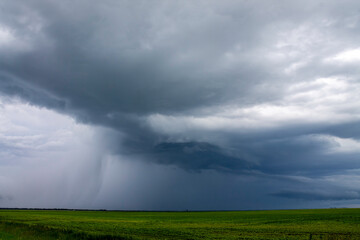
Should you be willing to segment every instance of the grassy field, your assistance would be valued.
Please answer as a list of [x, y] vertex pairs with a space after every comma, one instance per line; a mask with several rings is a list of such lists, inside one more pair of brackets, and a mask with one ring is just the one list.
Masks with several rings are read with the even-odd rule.
[[0, 239], [314, 239], [360, 239], [360, 209], [324, 209], [322, 210], [295, 210], [261, 211], [211, 212], [124, 212], [102, 211], [71, 211], [39, 210], [0, 210]]

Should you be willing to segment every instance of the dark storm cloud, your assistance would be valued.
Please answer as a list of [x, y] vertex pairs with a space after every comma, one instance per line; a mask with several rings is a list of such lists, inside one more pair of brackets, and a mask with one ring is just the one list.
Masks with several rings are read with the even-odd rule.
[[159, 162], [163, 164], [175, 164], [185, 169], [192, 170], [199, 170], [212, 169], [222, 171], [231, 172], [239, 170], [247, 170], [251, 168], [253, 164], [231, 155], [219, 147], [208, 143], [194, 142], [185, 142], [181, 143], [161, 143], [155, 146], [154, 151], [154, 158]]
[[332, 148], [337, 146], [337, 142], [313, 135], [308, 135], [300, 137], [292, 138], [292, 137], [281, 139], [244, 141], [233, 144], [231, 148], [228, 146], [218, 146], [208, 143], [201, 142], [161, 143], [155, 146], [148, 157], [163, 164], [173, 164], [181, 167], [185, 169], [199, 171], [201, 170], [212, 169], [222, 172], [229, 172], [237, 174], [246, 174], [259, 172], [269, 175], [282, 175], [287, 176], [294, 175], [298, 175], [310, 177], [318, 177], [341, 173], [345, 170], [350, 169], [356, 169], [360, 168], [360, 163], [357, 161], [358, 157], [358, 153], [328, 153]]
[[349, 138], [354, 137], [358, 139], [360, 138], [360, 122], [356, 121], [356, 122], [341, 124], [335, 126], [327, 127], [324, 129], [319, 131], [326, 134], [329, 134], [345, 138]]
[[[196, 27], [188, 26], [189, 22], [185, 17], [189, 17], [196, 22], [200, 17], [184, 10], [190, 16], [183, 16], [170, 6], [169, 13], [158, 12], [157, 7], [168, 8], [164, 3], [151, 3], [131, 4], [125, 1], [117, 2], [107, 1], [101, 4], [94, 3], [92, 7], [79, 1], [69, 9], [65, 3], [33, 1], [26, 4], [21, 4], [22, 8], [8, 17], [7, 6], [3, 7], [7, 26], [14, 30], [16, 37], [22, 38], [25, 34], [30, 51], [4, 53], [8, 58], [1, 58], [1, 69], [15, 75], [25, 81], [45, 89], [56, 95], [69, 100], [72, 108], [86, 109], [91, 118], [95, 115], [103, 116], [112, 112], [128, 112], [142, 115], [151, 112], [176, 111], [227, 101], [233, 98], [235, 94], [240, 96], [253, 87], [266, 74], [254, 66], [246, 66], [226, 76], [216, 70], [216, 63], [212, 60], [234, 45], [239, 40], [247, 45], [251, 44], [247, 37], [231, 38], [232, 31], [239, 20], [219, 19], [234, 25], [226, 32], [218, 26], [207, 25], [203, 33], [194, 32], [202, 25]], [[166, 22], [152, 22], [152, 18], [160, 17], [160, 21], [173, 17], [167, 14], [174, 14], [174, 20], [178, 20], [180, 25], [174, 29], [174, 33], [166, 33], [174, 27]], [[251, 29], [244, 29], [243, 36], [251, 36], [257, 33], [246, 34]], [[23, 23], [17, 23], [21, 17], [30, 19]], [[236, 79], [246, 77], [247, 81], [239, 81]], [[202, 4], [196, 4], [195, 9], [200, 8]], [[222, 84], [218, 83], [220, 73]], [[17, 9], [16, 3], [10, 6]], [[187, 59], [195, 62], [190, 64]], [[37, 27], [41, 30], [31, 30]], [[204, 41], [207, 37], [212, 40]]]
[[[266, 67], [260, 69], [251, 63], [253, 56], [249, 56], [250, 63], [243, 61], [242, 66], [228, 71], [220, 70], [216, 59], [222, 57], [223, 52], [230, 51], [236, 45], [245, 45], [244, 52], [250, 52], [258, 38], [258, 32], [244, 25], [243, 17], [249, 25], [253, 21], [257, 28], [263, 28], [264, 19], [258, 24], [259, 19], [246, 13], [248, 5], [239, 6], [240, 13], [230, 13], [230, 18], [220, 13], [211, 13], [213, 8], [202, 10], [204, 3], [199, 3], [192, 6], [185, 6], [183, 14], [171, 5], [161, 2], [134, 4], [126, 1], [85, 4], [81, 2], [72, 3], [71, 9], [64, 3], [32, 1], [24, 3], [3, 3], [2, 22], [19, 40], [18, 46], [3, 51], [0, 66], [3, 73], [1, 90], [7, 94], [16, 94], [31, 102], [72, 114], [81, 121], [92, 123], [109, 125], [128, 133], [130, 144], [143, 148], [150, 148], [160, 138], [141, 126], [141, 117], [150, 113], [167, 112], [177, 112], [226, 102], [239, 97], [244, 104], [273, 97], [264, 93], [261, 97], [248, 94], [263, 79], [271, 76]], [[45, 90], [59, 100], [43, 97], [33, 90], [28, 85]], [[14, 76], [21, 81], [14, 82], [7, 76]], [[234, 31], [239, 25], [243, 26], [241, 32]], [[193, 8], [200, 11], [200, 15], [192, 12]], [[25, 44], [26, 50], [16, 50]], [[202, 22], [203, 16], [211, 22]], [[222, 24], [226, 24], [229, 29], [222, 28]], [[179, 26], [173, 26], [178, 21]]]
[[327, 192], [327, 193], [322, 192], [308, 191], [309, 192], [301, 191], [283, 191], [277, 193], [271, 194], [274, 196], [293, 199], [312, 200], [356, 200], [360, 199], [360, 193], [358, 192], [335, 192], [331, 193]]
[[44, 91], [45, 90], [35, 88], [14, 77], [0, 72], [0, 87], [1, 91], [10, 96], [16, 96], [20, 98], [25, 99], [33, 104], [40, 105], [44, 105], [47, 107], [56, 109], [61, 110], [65, 108], [66, 102], [59, 99]]
[[[336, 175], [360, 168], [357, 158], [359, 151], [359, 74], [357, 52], [359, 40], [360, 3], [356, 1], [304, 1], [300, 3], [287, 1], [199, 1], [195, 2], [173, 1], [44, 1], [40, 0], [10, 1], [0, 1], [0, 90], [2, 95], [19, 97], [27, 102], [73, 116], [80, 122], [109, 127], [119, 132], [121, 136], [111, 147], [112, 153], [167, 165], [172, 165], [196, 172], [214, 170], [221, 173], [261, 176], [264, 181], [295, 176], [312, 179]], [[290, 192], [284, 190], [272, 196], [308, 199], [322, 199], [322, 193]], [[351, 199], [329, 197], [333, 200]], [[259, 185], [257, 189], [261, 192], [264, 187]]]
[[[343, 154], [329, 154], [328, 150], [332, 148], [337, 143], [311, 135], [297, 138], [293, 138], [277, 139], [263, 142], [258, 141], [250, 147], [249, 152], [254, 155], [257, 159], [261, 159], [260, 170], [263, 172], [270, 174], [283, 174], [287, 175], [300, 174], [304, 176], [321, 176], [340, 172], [347, 169], [358, 168], [360, 167], [356, 160], [358, 155], [357, 153]], [[338, 160], [341, 155], [341, 161]]]
[[[24, 81], [42, 88], [70, 102], [69, 108], [86, 110], [90, 118], [100, 115], [104, 117], [107, 113], [126, 112], [142, 115], [155, 112], [176, 112], [232, 101], [243, 104], [251, 104], [279, 97], [281, 86], [276, 84], [284, 78], [273, 71], [271, 62], [263, 62], [261, 45], [268, 48], [267, 41], [272, 41], [271, 30], [281, 18], [287, 18], [283, 24], [295, 25], [306, 20], [305, 9], [296, 14], [298, 6], [289, 4], [280, 5], [276, 2], [266, 4], [241, 2], [237, 3], [228, 2], [224, 4], [200, 2], [193, 5], [183, 4], [179, 2], [166, 3], [161, 1], [133, 3], [126, 1], [107, 1], [89, 4], [80, 0], [75, 3], [44, 1], [10, 2], [5, 1], [2, 5], [2, 23], [11, 30], [15, 38], [19, 38], [18, 46], [2, 51], [1, 66], [2, 71], [15, 75]], [[224, 64], [223, 60], [227, 53], [231, 54], [237, 51], [240, 56], [236, 65]], [[255, 88], [270, 81], [269, 86], [274, 85], [277, 95], [273, 95], [270, 88], [254, 95]], [[306, 4], [314, 12], [323, 6], [321, 1], [319, 4]], [[330, 11], [334, 11], [333, 4], [329, 3]], [[318, 14], [330, 14], [322, 11]], [[345, 5], [347, 11], [351, 6]]]

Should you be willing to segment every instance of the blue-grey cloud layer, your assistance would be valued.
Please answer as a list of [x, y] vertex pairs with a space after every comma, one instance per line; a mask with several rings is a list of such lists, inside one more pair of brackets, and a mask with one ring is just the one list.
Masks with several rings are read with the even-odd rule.
[[[0, 90], [3, 96], [17, 96], [35, 105], [46, 107], [74, 117], [80, 122], [109, 127], [120, 133], [123, 139], [112, 146], [111, 151], [124, 157], [178, 167], [193, 172], [210, 171], [275, 183], [270, 189], [264, 184], [256, 184], [257, 197], [263, 193], [270, 198], [297, 199], [311, 201], [356, 200], [359, 192], [358, 179], [352, 184], [344, 180], [344, 176], [356, 176], [360, 165], [358, 158], [360, 151], [359, 70], [360, 4], [356, 1], [304, 1], [300, 3], [279, 1], [111, 1], [5, 1], [0, 2]], [[236, 204], [223, 201], [225, 207], [236, 208]], [[211, 179], [210, 175], [203, 174], [205, 179]]]

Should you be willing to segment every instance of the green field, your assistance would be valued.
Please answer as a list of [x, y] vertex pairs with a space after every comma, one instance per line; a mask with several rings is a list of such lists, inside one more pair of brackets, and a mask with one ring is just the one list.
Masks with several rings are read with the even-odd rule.
[[105, 211], [77, 211], [43, 210], [0, 210], [0, 239], [360, 239], [360, 209], [324, 209], [320, 210], [293, 210], [259, 211], [209, 212], [127, 212]]

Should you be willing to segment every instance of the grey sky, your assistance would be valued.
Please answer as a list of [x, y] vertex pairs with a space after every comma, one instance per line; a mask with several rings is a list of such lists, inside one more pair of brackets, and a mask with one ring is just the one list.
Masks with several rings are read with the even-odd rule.
[[360, 68], [360, 3], [354, 0], [340, 1], [171, 1], [48, 1], [38, 0], [16, 1], [0, 0], [0, 92], [1, 100], [0, 157], [0, 205], [9, 206], [121, 208], [126, 209], [245, 209], [355, 206], [360, 203], [359, 171], [360, 135]]

